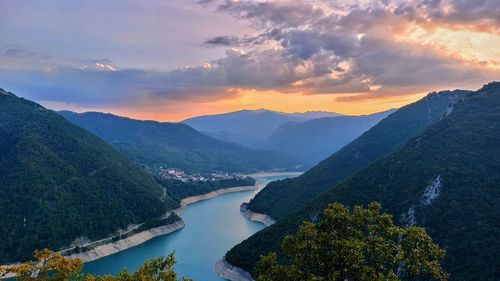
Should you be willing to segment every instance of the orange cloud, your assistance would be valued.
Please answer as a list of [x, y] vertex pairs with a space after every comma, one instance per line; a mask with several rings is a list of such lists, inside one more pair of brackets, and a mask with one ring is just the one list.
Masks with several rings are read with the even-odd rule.
[[[330, 111], [350, 115], [358, 115], [374, 113], [393, 108], [398, 108], [423, 97], [425, 93], [420, 93], [396, 97], [392, 96], [378, 99], [356, 99], [357, 95], [347, 94], [343, 95], [335, 94], [309, 95], [301, 93], [282, 93], [275, 91], [239, 90], [238, 95], [229, 99], [210, 101], [160, 101], [155, 104], [144, 105], [136, 104], [127, 106], [111, 107], [85, 108], [63, 103], [41, 102], [46, 106], [55, 110], [67, 109], [78, 112], [91, 111], [101, 111], [136, 119], [165, 121], [174, 122], [181, 121], [189, 117], [235, 111], [243, 109], [257, 109], [264, 108], [277, 111], [288, 112], [321, 111]], [[344, 102], [343, 98], [348, 98]]]

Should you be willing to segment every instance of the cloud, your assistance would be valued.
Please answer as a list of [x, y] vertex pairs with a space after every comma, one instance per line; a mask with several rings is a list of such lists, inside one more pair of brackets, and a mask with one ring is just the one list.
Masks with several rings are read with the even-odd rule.
[[212, 38], [205, 41], [205, 44], [214, 45], [218, 45], [227, 46], [234, 45], [237, 41], [238, 43], [238, 38], [234, 36], [219, 36]]
[[[499, 77], [498, 57], [478, 60], [449, 49], [444, 43], [432, 41], [429, 35], [439, 28], [450, 28], [457, 31], [466, 30], [498, 35], [500, 23], [500, 3], [496, 0], [416, 0], [302, 1], [199, 0], [201, 6], [221, 14], [231, 15], [237, 22], [247, 22], [253, 31], [240, 36], [222, 34], [197, 41], [205, 46], [222, 46], [227, 48], [224, 56], [193, 67], [184, 67], [166, 71], [123, 68], [108, 59], [72, 59], [50, 56], [51, 64], [38, 58], [39, 69], [0, 69], [0, 81], [6, 89], [10, 85], [25, 92], [37, 92], [43, 100], [61, 101], [89, 106], [154, 101], [159, 99], [204, 101], [231, 98], [238, 95], [238, 89], [275, 90], [283, 93], [326, 94], [353, 94], [337, 100], [349, 101], [417, 93], [433, 89], [481, 84]], [[31, 52], [5, 49], [0, 55], [2, 62], [6, 57], [27, 60]], [[496, 53], [489, 53], [490, 58]]]
[[473, 1], [431, 0], [407, 1], [403, 0], [365, 1], [352, 2], [340, 1], [268, 1], [264, 2], [240, 0], [238, 1], [229, 0], [219, 2], [218, 9], [239, 18], [243, 18], [252, 22], [252, 26], [262, 32], [260, 36], [277, 43], [282, 56], [290, 68], [302, 68], [314, 69], [312, 76], [293, 75], [297, 80], [281, 86], [290, 90], [300, 90], [310, 93], [349, 93], [372, 92], [376, 95], [387, 93], [394, 94], [393, 88], [399, 91], [412, 91], [439, 86], [482, 82], [497, 78], [500, 72], [495, 66], [495, 60], [481, 62], [466, 59], [432, 42], [419, 42], [410, 38], [416, 27], [433, 30], [439, 26], [458, 28], [467, 28], [474, 26], [480, 29], [489, 26], [489, 30], [497, 30], [500, 25], [500, 2], [484, 0], [477, 4]]

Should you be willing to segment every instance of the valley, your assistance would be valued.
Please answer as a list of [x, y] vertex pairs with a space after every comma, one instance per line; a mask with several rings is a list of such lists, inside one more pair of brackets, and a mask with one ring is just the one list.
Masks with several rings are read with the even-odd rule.
[[0, 0], [0, 281], [500, 281], [500, 0], [214, 0], [122, 1]]
[[199, 197], [186, 200], [183, 206], [187, 205], [180, 213], [185, 226], [175, 232], [157, 237], [130, 249], [115, 254], [86, 264], [84, 268], [85, 272], [101, 274], [112, 274], [118, 272], [123, 267], [133, 270], [142, 263], [144, 259], [164, 255], [175, 250], [178, 263], [175, 269], [184, 276], [200, 280], [212, 281], [225, 279], [218, 277], [214, 269], [216, 262], [222, 258], [227, 250], [233, 245], [243, 240], [264, 227], [262, 223], [249, 221], [240, 213], [239, 208], [241, 203], [250, 199], [264, 186], [271, 181], [299, 175], [287, 173], [283, 175], [277, 174], [254, 175], [257, 182], [257, 188], [252, 190], [229, 193], [208, 200], [198, 201]]
[[[498, 150], [497, 120], [500, 88], [498, 82], [493, 82], [476, 91], [455, 90], [430, 93], [422, 99], [399, 109], [362, 117], [333, 116], [284, 125], [293, 128], [315, 128], [314, 122], [334, 124], [334, 134], [322, 134], [320, 128], [311, 139], [323, 136], [327, 140], [344, 131], [360, 120], [364, 127], [354, 139], [305, 172], [296, 171], [313, 163], [282, 149], [286, 145], [280, 144], [273, 152], [223, 142], [204, 135], [185, 125], [136, 120], [98, 113], [55, 112], [2, 90], [0, 100], [4, 148], [9, 147], [0, 159], [3, 181], [9, 184], [0, 191], [10, 195], [15, 190], [26, 190], [31, 196], [20, 193], [3, 203], [12, 207], [22, 224], [15, 223], [5, 209], [0, 209], [18, 235], [2, 242], [4, 263], [23, 261], [31, 250], [47, 246], [72, 259], [85, 261], [84, 274], [117, 274], [125, 267], [133, 271], [141, 266], [144, 260], [163, 257], [175, 251], [177, 263], [174, 269], [182, 275], [204, 280], [252, 280], [262, 256], [272, 252], [281, 259], [284, 254], [279, 246], [302, 225], [321, 223], [324, 210], [340, 203], [350, 206], [366, 206], [375, 202], [405, 231], [412, 231], [415, 226], [424, 226], [437, 244], [446, 248], [443, 266], [450, 274], [469, 277], [482, 275], [487, 280], [493, 275], [495, 249], [473, 248], [461, 242], [481, 237], [480, 241], [492, 241], [495, 218], [486, 214], [495, 214], [495, 185], [498, 179], [498, 161], [488, 158], [488, 153]], [[23, 252], [11, 253], [14, 239], [28, 241]], [[42, 232], [23, 230], [48, 226], [47, 240], [34, 239]], [[16, 208], [35, 198], [41, 198], [35, 209]], [[479, 251], [487, 254], [476, 261], [468, 261], [460, 253], [479, 256]], [[189, 159], [192, 150], [200, 150], [199, 160]], [[488, 270], [477, 273], [479, 262], [487, 265]], [[207, 156], [229, 153], [236, 158]], [[446, 230], [448, 225], [467, 232]], [[273, 135], [280, 135], [284, 129], [279, 126]], [[190, 133], [177, 135], [179, 127]], [[61, 221], [71, 227], [57, 228]], [[31, 189], [26, 185], [33, 182], [38, 189]], [[89, 206], [97, 206], [100, 211], [90, 210]], [[464, 263], [475, 266], [460, 269]], [[170, 157], [174, 149], [179, 157]], [[288, 142], [295, 137], [289, 136], [283, 139]], [[40, 218], [34, 221], [28, 214]], [[86, 224], [74, 224], [80, 220]]]

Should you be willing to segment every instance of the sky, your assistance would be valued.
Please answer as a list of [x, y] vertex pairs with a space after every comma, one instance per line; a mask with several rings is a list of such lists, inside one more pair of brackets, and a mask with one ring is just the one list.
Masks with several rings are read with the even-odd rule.
[[461, 88], [476, 89], [488, 82], [500, 80], [500, 0], [276, 0], [272, 1], [242, 0], [106, 0], [67, 1], [63, 0], [0, 0], [0, 87], [56, 110], [101, 111], [142, 119], [177, 121], [194, 116], [239, 110], [264, 108], [286, 112], [331, 111], [346, 114], [367, 114], [399, 107], [416, 100], [433, 91]]

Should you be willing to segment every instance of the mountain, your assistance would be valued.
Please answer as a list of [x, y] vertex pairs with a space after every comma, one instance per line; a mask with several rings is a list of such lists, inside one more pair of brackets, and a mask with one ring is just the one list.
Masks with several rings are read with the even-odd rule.
[[300, 122], [290, 122], [280, 126], [268, 137], [252, 147], [256, 149], [268, 150], [281, 152], [295, 156], [311, 166], [316, 164], [327, 157], [331, 155], [372, 127], [396, 110], [390, 110], [383, 112], [369, 115], [359, 116], [348, 116], [326, 117]]
[[454, 90], [428, 94], [425, 98], [401, 108], [381, 121], [372, 128], [328, 158], [299, 177], [270, 183], [250, 201], [248, 208], [255, 212], [267, 214], [276, 219], [280, 219], [291, 213], [291, 211], [310, 199], [349, 176], [356, 171], [360, 169], [398, 149], [410, 139], [419, 134], [429, 126], [439, 121], [447, 112], [452, 104], [460, 99], [467, 91]]
[[289, 122], [300, 122], [318, 118], [339, 116], [339, 114], [331, 112], [316, 112], [294, 113], [287, 113], [272, 111], [263, 109], [257, 110], [245, 110], [221, 114], [201, 116], [188, 119], [182, 122], [187, 124], [199, 131], [220, 140], [241, 144], [246, 146], [250, 146], [264, 139], [270, 135], [280, 126]]
[[242, 146], [217, 140], [200, 133], [186, 124], [136, 120], [118, 116], [96, 112], [78, 113], [63, 111], [59, 113], [73, 123], [99, 136], [112, 145], [125, 155], [136, 162], [153, 169], [163, 166], [179, 168], [189, 172], [211, 172], [215, 171], [240, 172], [252, 172], [264, 170], [283, 169], [293, 169], [300, 164], [298, 160], [283, 154], [274, 152], [255, 151]]
[[400, 149], [389, 155], [360, 170], [308, 203], [298, 211], [232, 249], [226, 256], [229, 262], [246, 269], [251, 269], [259, 255], [277, 247], [276, 243], [285, 233], [289, 233], [303, 220], [317, 219], [322, 210], [331, 202], [338, 202], [349, 205], [365, 205], [372, 201], [378, 201], [382, 203], [385, 212], [391, 212], [400, 225], [415, 225], [425, 227], [433, 239], [447, 251], [444, 267], [451, 273], [451, 280], [496, 280], [499, 274], [500, 262], [500, 243], [498, 239], [500, 215], [500, 158], [496, 157], [500, 152], [500, 82], [488, 84], [476, 92], [467, 94], [453, 105], [443, 119], [428, 127], [425, 131], [409, 140]]
[[35, 103], [15, 96], [0, 89], [0, 238], [0, 264], [27, 259], [32, 256], [34, 250], [46, 248], [57, 249], [67, 246], [77, 238], [84, 237], [93, 240], [106, 237], [117, 230], [158, 216], [170, 209], [178, 207], [178, 203], [163, 193], [163, 188], [148, 174], [124, 157], [108, 144], [85, 130], [73, 125], [58, 114]]

